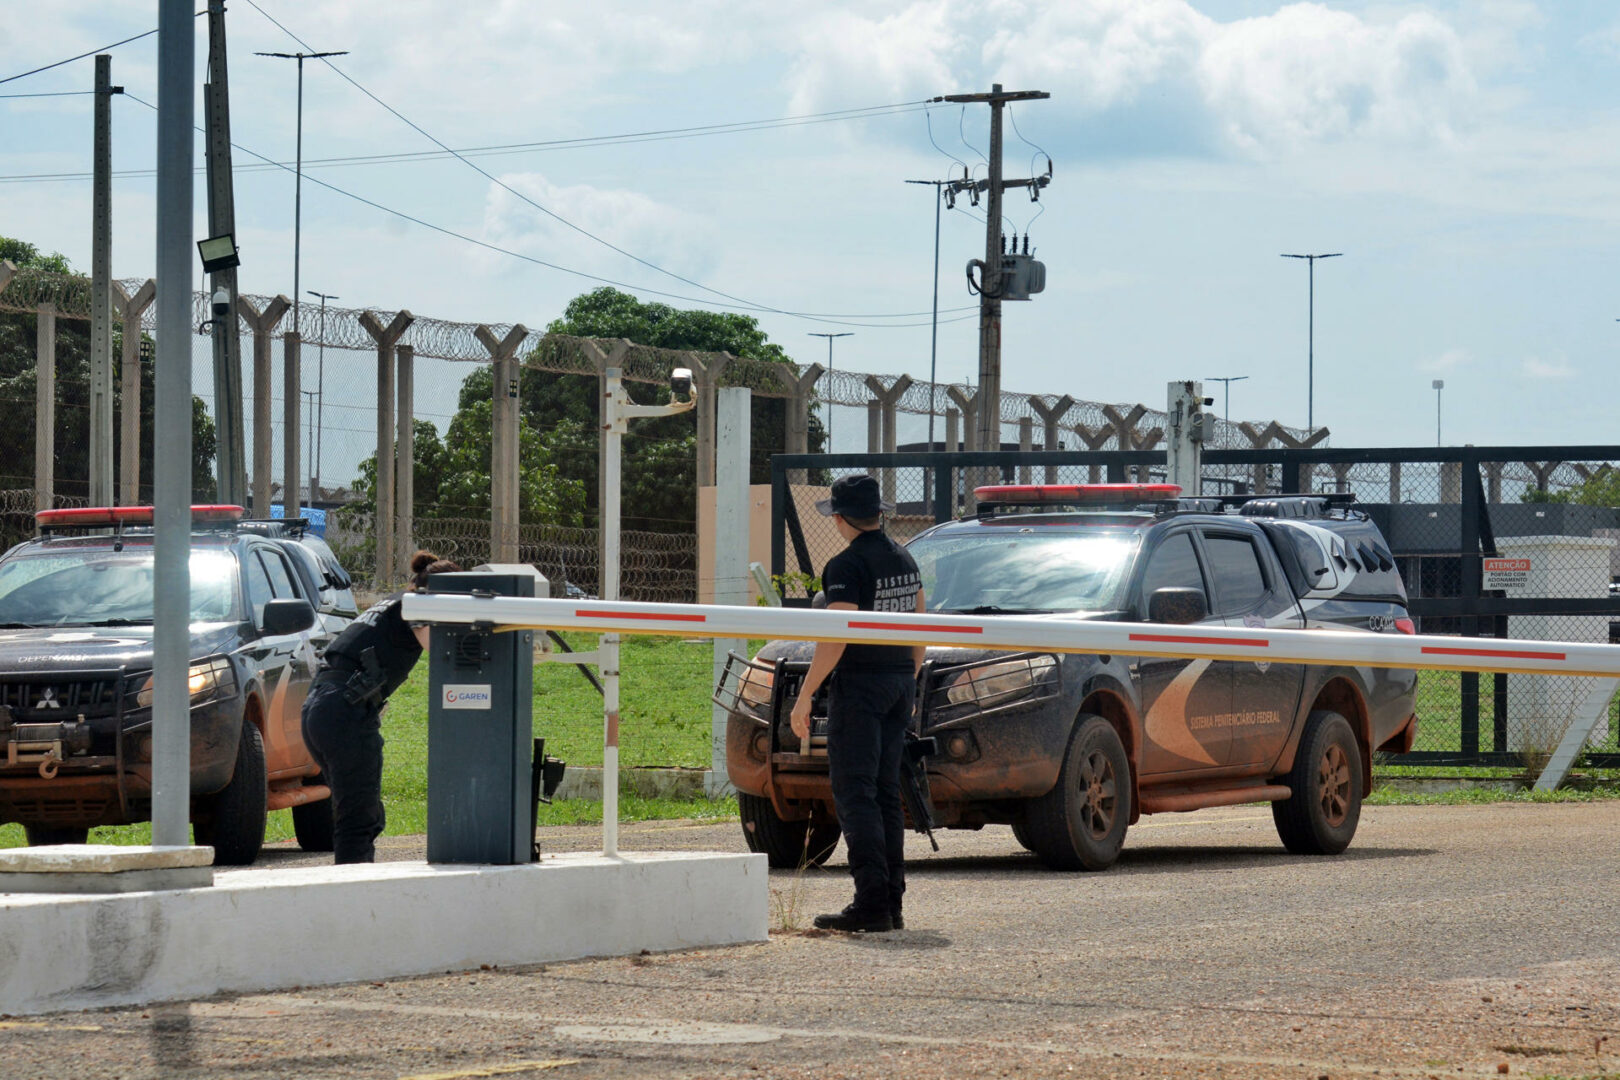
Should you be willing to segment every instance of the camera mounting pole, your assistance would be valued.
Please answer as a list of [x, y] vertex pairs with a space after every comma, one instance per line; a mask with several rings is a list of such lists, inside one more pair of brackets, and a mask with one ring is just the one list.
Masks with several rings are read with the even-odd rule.
[[[677, 367], [671, 374], [671, 390], [673, 399], [669, 405], [643, 406], [631, 402], [624, 388], [621, 367], [611, 366], [603, 369], [603, 395], [601, 415], [601, 491], [600, 522], [602, 561], [599, 589], [601, 601], [619, 601], [620, 581], [621, 442], [631, 419], [668, 416], [692, 410], [696, 403], [691, 370]], [[603, 855], [617, 857], [619, 706], [619, 634], [610, 631], [601, 635], [598, 657], [604, 703], [604, 739], [602, 789], [603, 811]]]

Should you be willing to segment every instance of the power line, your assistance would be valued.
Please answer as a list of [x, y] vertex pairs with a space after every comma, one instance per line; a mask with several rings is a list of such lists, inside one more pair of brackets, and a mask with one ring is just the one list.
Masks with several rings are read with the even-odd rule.
[[[455, 152], [468, 157], [507, 156], [558, 150], [582, 149], [733, 134], [879, 117], [921, 111], [921, 105], [898, 104], [818, 114], [807, 114], [764, 120], [714, 124], [672, 129], [463, 148]], [[452, 152], [433, 150], [338, 156], [307, 160], [304, 168], [429, 162], [454, 157]], [[90, 179], [90, 172], [59, 173], [0, 175], [0, 182], [51, 182]], [[234, 167], [234, 173], [266, 172], [280, 167], [285, 163], [251, 164]], [[112, 175], [117, 179], [155, 176], [155, 169], [116, 170]], [[4, 97], [51, 96], [47, 95], [0, 95]], [[94, 91], [75, 91], [64, 94], [90, 94]]]
[[[0, 94], [0, 99], [17, 99], [93, 95], [95, 90], [88, 91], [70, 91], [10, 94]], [[86, 177], [92, 175], [87, 173]]]
[[[444, 151], [451, 154], [486, 179], [557, 222], [602, 246], [643, 266], [708, 293], [728, 299], [747, 310], [786, 315], [797, 314], [774, 306], [757, 303], [712, 287], [659, 266], [620, 247], [561, 216], [495, 176], [454, 150], [371, 92], [327, 58], [322, 62], [381, 107]], [[270, 15], [254, 0], [246, 0], [249, 5], [304, 48], [314, 51], [312, 47]]]
[[154, 28], [150, 30], [83, 53], [5, 78], [0, 78], [0, 84], [8, 83], [71, 63], [153, 35], [158, 33], [158, 29]]
[[[690, 303], [721, 307], [732, 307], [703, 299], [623, 282], [547, 261], [467, 235], [382, 204], [314, 177], [309, 177], [311, 183], [390, 215], [446, 236], [537, 265], [603, 284]], [[900, 318], [922, 313], [898, 313], [891, 315], [861, 315], [845, 316], [834, 313], [812, 313], [788, 311], [774, 312], [815, 322], [871, 328], [901, 328], [925, 325], [930, 323], [876, 323], [851, 321], [864, 318]], [[290, 172], [290, 168], [233, 141], [233, 148]], [[156, 106], [125, 90], [124, 97], [154, 111]]]

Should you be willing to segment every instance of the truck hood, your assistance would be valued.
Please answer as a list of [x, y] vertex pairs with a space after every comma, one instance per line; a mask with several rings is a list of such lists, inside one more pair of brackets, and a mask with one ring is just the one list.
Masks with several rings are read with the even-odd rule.
[[[153, 627], [149, 625], [111, 627], [61, 627], [0, 630], [0, 671], [18, 673], [70, 672], [76, 670], [107, 670], [123, 667], [132, 672], [151, 669], [153, 662]], [[191, 626], [190, 656], [194, 659], [229, 650], [240, 634], [237, 623], [198, 623]]]

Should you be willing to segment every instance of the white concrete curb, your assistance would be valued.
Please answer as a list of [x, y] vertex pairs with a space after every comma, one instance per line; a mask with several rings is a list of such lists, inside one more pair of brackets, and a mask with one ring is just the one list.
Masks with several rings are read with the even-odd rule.
[[483, 964], [514, 965], [765, 940], [768, 933], [768, 868], [763, 855], [676, 853], [550, 855], [537, 865], [459, 866], [413, 862], [221, 872], [213, 887], [100, 896], [0, 895], [0, 1013], [23, 1014], [194, 998], [227, 991], [250, 992], [468, 969]]

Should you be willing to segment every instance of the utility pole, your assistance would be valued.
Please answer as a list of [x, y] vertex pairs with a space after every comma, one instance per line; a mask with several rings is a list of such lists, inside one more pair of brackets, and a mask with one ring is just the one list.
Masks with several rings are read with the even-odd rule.
[[934, 450], [935, 419], [937, 408], [937, 343], [939, 300], [939, 268], [941, 209], [944, 200], [943, 188], [953, 182], [940, 180], [906, 180], [907, 184], [931, 185], [935, 187], [936, 203], [934, 242], [932, 324], [930, 370], [930, 406], [928, 436], [929, 453]]
[[1308, 260], [1309, 269], [1308, 332], [1308, 397], [1307, 432], [1314, 430], [1314, 262], [1318, 259], [1341, 257], [1343, 253], [1326, 253], [1324, 254], [1283, 254], [1282, 257]]
[[110, 506], [114, 504], [113, 439], [112, 309], [110, 261], [111, 245], [111, 148], [110, 144], [111, 96], [123, 90], [110, 84], [110, 54], [95, 56], [93, 142], [92, 288], [91, 308], [88, 494], [92, 506]]
[[[216, 472], [219, 502], [245, 506], [247, 499], [246, 461], [242, 409], [243, 396], [240, 342], [236, 317], [238, 298], [236, 267], [213, 271], [208, 291], [211, 296], [224, 289], [230, 306], [224, 317], [227, 332], [214, 334], [213, 368], [217, 438]], [[234, 209], [224, 0], [208, 0], [209, 45], [209, 78], [204, 88], [208, 193], [209, 236], [234, 235]]]
[[[833, 340], [840, 337], [853, 336], [853, 332], [828, 333], [824, 332], [810, 332], [808, 336], [826, 337], [828, 346], [828, 375], [833, 371]], [[835, 452], [832, 443], [832, 404], [829, 397], [828, 406], [827, 437], [826, 442], [827, 452]]]
[[1442, 392], [1445, 384], [1443, 379], [1433, 379], [1431, 386], [1436, 392], [1436, 447], [1443, 446], [1441, 422], [1442, 418], [1441, 407]]
[[970, 179], [954, 183], [955, 190], [986, 191], [986, 245], [980, 285], [979, 398], [978, 450], [999, 450], [1001, 441], [1000, 410], [1001, 376], [1002, 218], [1002, 193], [1010, 187], [1045, 187], [1051, 176], [1008, 181], [1002, 178], [1003, 110], [1009, 101], [1049, 99], [1050, 93], [1038, 91], [1003, 91], [1001, 84], [993, 84], [990, 93], [947, 95], [934, 98], [935, 102], [988, 104], [991, 110], [990, 125], [989, 170], [987, 181], [977, 182]]
[[327, 58], [349, 54], [345, 50], [308, 53], [256, 52], [255, 55], [274, 58], [295, 59], [297, 63], [296, 148], [295, 169], [295, 233], [293, 299], [293, 331], [296, 335], [300, 331], [300, 303], [301, 213], [301, 157], [302, 135], [303, 69], [305, 59]]
[[324, 435], [324, 370], [325, 314], [327, 301], [340, 298], [335, 294], [326, 294], [313, 290], [307, 290], [308, 294], [317, 297], [320, 301], [320, 322], [319, 326], [320, 342], [318, 348], [318, 384], [316, 401], [315, 428], [317, 434], [312, 459], [311, 506], [318, 491]]

